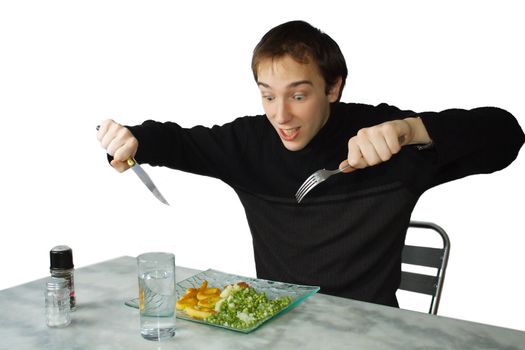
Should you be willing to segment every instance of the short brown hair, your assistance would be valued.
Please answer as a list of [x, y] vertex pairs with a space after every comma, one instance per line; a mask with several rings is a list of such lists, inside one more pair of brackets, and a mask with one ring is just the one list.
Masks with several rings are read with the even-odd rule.
[[338, 98], [339, 102], [348, 73], [346, 63], [343, 55], [337, 43], [329, 36], [318, 29], [303, 21], [290, 21], [273, 28], [264, 35], [253, 51], [252, 62], [252, 71], [257, 82], [257, 71], [259, 63], [266, 58], [280, 58], [286, 55], [290, 55], [295, 60], [300, 63], [307, 64], [311, 58], [316, 63], [326, 84], [326, 94], [336, 82], [340, 76], [342, 82]]

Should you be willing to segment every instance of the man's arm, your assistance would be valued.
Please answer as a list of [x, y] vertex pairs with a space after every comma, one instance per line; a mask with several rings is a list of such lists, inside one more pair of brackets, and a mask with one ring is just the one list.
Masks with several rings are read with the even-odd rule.
[[451, 109], [440, 112], [425, 112], [403, 119], [389, 121], [370, 127], [361, 129], [348, 143], [348, 159], [340, 163], [340, 168], [348, 163], [352, 166], [344, 171], [347, 172], [368, 167], [387, 161], [394, 155], [400, 151], [403, 146], [416, 144], [423, 145], [432, 144], [437, 156], [438, 167], [443, 169], [443, 173], [438, 176], [440, 183], [476, 173], [487, 173], [502, 169], [511, 163], [516, 157], [525, 140], [525, 136], [516, 119], [507, 111], [493, 107], [483, 107], [470, 110]]
[[245, 147], [247, 138], [253, 135], [253, 130], [249, 129], [253, 120], [263, 118], [239, 118], [234, 121], [220, 126], [216, 125], [210, 128], [202, 126], [195, 126], [191, 128], [184, 128], [173, 122], [160, 122], [148, 120], [140, 125], [132, 126], [123, 126], [111, 120], [107, 120], [101, 124], [97, 137], [109, 155], [114, 156], [110, 164], [119, 171], [123, 171], [129, 168], [126, 161], [129, 156], [133, 156], [140, 164], [144, 163], [154, 166], [161, 166], [196, 174], [218, 178], [227, 183], [238, 182], [244, 178], [237, 170], [243, 166]]
[[432, 186], [474, 174], [491, 173], [503, 169], [513, 162], [525, 140], [525, 136], [522, 129], [514, 116], [505, 110], [494, 107], [482, 107], [469, 110], [459, 109], [450, 109], [439, 112], [428, 112], [418, 113], [433, 141], [433, 148], [432, 152], [436, 166], [436, 172]]

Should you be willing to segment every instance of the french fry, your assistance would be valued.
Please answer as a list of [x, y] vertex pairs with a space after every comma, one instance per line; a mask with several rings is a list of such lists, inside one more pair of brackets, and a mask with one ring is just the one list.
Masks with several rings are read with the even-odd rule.
[[196, 288], [187, 288], [185, 296], [186, 295], [196, 295], [198, 293], [198, 289]]
[[184, 310], [185, 308], [189, 306], [193, 306], [197, 305], [198, 301], [195, 297], [186, 297], [184, 296], [177, 300], [176, 305], [177, 310]]
[[199, 291], [202, 291], [206, 289], [208, 284], [208, 281], [206, 280], [204, 280], [201, 285], [199, 289]]
[[220, 295], [220, 289], [218, 288], [207, 288], [203, 290], [199, 290], [197, 294], [197, 299], [200, 300], [207, 299], [207, 298]]
[[213, 309], [220, 298], [220, 295], [216, 295], [203, 299], [202, 299], [198, 301], [197, 306], [202, 307]]
[[201, 308], [197, 307], [189, 306], [184, 309], [184, 311], [191, 317], [192, 317], [200, 319], [204, 319], [216, 312], [213, 309], [209, 308], [205, 308], [203, 307]]
[[204, 280], [199, 288], [188, 288], [185, 294], [178, 299], [176, 303], [176, 310], [182, 310], [191, 317], [200, 318], [205, 318], [215, 312], [213, 309], [216, 303], [220, 298], [220, 288], [208, 288], [208, 281]]

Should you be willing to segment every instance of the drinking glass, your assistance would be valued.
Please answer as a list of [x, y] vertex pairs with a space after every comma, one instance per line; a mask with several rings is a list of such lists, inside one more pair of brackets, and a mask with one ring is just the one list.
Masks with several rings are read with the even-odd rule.
[[160, 252], [143, 253], [137, 257], [138, 270], [139, 292], [140, 328], [142, 337], [148, 340], [162, 340], [170, 338], [175, 335], [175, 324], [176, 320], [175, 313], [176, 294], [175, 289], [175, 258], [173, 254]]

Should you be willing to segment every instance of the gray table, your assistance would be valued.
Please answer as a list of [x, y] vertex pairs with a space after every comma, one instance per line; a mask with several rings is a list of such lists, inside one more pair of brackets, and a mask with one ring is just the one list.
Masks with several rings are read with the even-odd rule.
[[[124, 301], [137, 295], [136, 259], [131, 257], [122, 257], [79, 269], [75, 274], [78, 308], [72, 315], [72, 323], [68, 328], [52, 329], [45, 326], [44, 301], [44, 278], [12, 288], [0, 291], [0, 349], [197, 349], [343, 349], [461, 349], [525, 349], [525, 332], [424, 314], [319, 294], [314, 295], [290, 311], [264, 325], [253, 333], [244, 334], [177, 319], [177, 335], [169, 341], [160, 343], [143, 340], [139, 333], [139, 323], [138, 310], [125, 306]], [[177, 266], [177, 280], [183, 280], [199, 271]]]

